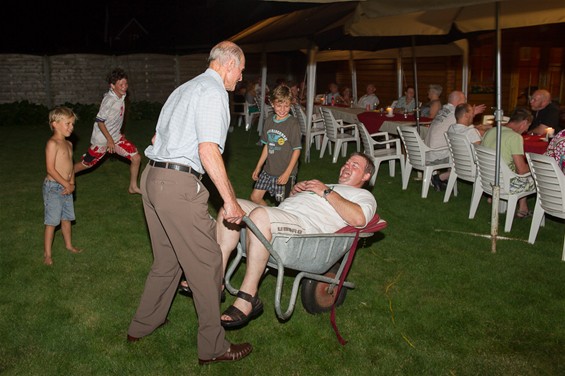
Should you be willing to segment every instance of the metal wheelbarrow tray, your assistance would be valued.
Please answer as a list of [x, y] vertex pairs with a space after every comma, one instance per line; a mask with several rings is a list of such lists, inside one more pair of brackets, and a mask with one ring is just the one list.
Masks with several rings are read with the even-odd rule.
[[[358, 230], [360, 238], [366, 238], [387, 227], [387, 223], [376, 215], [365, 228], [360, 230], [349, 226], [335, 233], [325, 234], [312, 234], [296, 235], [274, 234], [271, 243], [267, 240], [254, 223], [246, 216], [243, 220], [249, 229], [254, 233], [271, 254], [267, 266], [277, 270], [277, 276], [275, 298], [275, 310], [278, 317], [282, 320], [286, 320], [291, 316], [295, 306], [299, 288], [302, 281], [302, 292], [301, 297], [304, 308], [310, 313], [318, 313], [330, 310], [333, 304], [335, 290], [342, 276], [349, 255]], [[242, 230], [235, 257], [229, 266], [225, 276], [225, 285], [228, 291], [234, 296], [239, 291], [231, 285], [231, 279], [239, 264], [246, 255], [245, 247], [246, 243], [246, 231]], [[295, 277], [287, 310], [283, 312], [281, 304], [285, 268], [300, 272]], [[340, 305], [345, 298], [347, 289], [342, 289], [336, 304]], [[355, 288], [354, 283], [346, 281], [342, 285], [351, 289]]]

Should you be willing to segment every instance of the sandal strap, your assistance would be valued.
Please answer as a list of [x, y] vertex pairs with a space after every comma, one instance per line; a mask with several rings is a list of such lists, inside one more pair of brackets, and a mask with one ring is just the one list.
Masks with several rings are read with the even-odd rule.
[[257, 294], [255, 297], [254, 297], [249, 294], [239, 290], [236, 296], [252, 304], [254, 307], [258, 298]]
[[222, 316], [223, 315], [229, 316], [232, 320], [225, 321], [228, 322], [235, 322], [240, 321], [246, 318], [247, 315], [246, 315], [240, 310], [236, 307], [232, 305], [231, 305], [223, 312]]

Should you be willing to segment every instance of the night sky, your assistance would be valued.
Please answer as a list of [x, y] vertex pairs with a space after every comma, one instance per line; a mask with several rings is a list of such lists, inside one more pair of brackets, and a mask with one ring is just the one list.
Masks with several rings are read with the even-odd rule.
[[168, 53], [182, 53], [206, 51], [215, 43], [231, 36], [258, 21], [268, 17], [313, 5], [253, 0], [165, 0], [158, 1], [128, 0], [115, 1], [111, 0], [89, 1], [85, 0], [63, 1], [26, 1], [10, 0], [2, 5], [3, 18], [0, 24], [0, 53], [23, 53], [47, 55], [67, 53], [108, 53], [115, 54], [139, 52]]

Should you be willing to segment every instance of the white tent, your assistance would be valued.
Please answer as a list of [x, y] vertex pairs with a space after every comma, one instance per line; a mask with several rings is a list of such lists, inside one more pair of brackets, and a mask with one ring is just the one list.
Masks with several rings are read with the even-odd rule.
[[[343, 35], [360, 38], [375, 37], [387, 37], [396, 38], [400, 36], [437, 35], [445, 35], [452, 32], [454, 28], [464, 33], [473, 31], [496, 30], [497, 38], [496, 64], [497, 78], [496, 90], [497, 106], [494, 117], [499, 125], [503, 115], [501, 107], [501, 86], [500, 29], [565, 22], [565, 0], [559, 0], [460, 0], [456, 1], [450, 0], [406, 0], [394, 2], [387, 0], [367, 0], [355, 3], [336, 4], [350, 12], [332, 24], [327, 24], [322, 32], [337, 27], [342, 27]], [[496, 249], [496, 239], [498, 228], [498, 180], [494, 192], [491, 235], [493, 253]], [[500, 125], [497, 140], [497, 169], [500, 162]], [[317, 16], [320, 17], [324, 6], [320, 6]], [[315, 35], [322, 35], [319, 30], [309, 41], [315, 40]], [[294, 19], [300, 19], [300, 15], [294, 15]], [[315, 0], [310, 2], [321, 2]], [[300, 27], [297, 22], [296, 27]]]
[[[349, 2], [337, 4], [328, 4], [269, 18], [255, 24], [229, 39], [239, 44], [245, 52], [256, 52], [262, 53], [298, 50], [304, 50], [308, 56], [307, 75], [307, 94], [312, 97], [307, 99], [307, 106], [306, 113], [309, 123], [313, 112], [313, 100], [315, 93], [315, 75], [318, 58], [327, 59], [332, 55], [336, 59], [341, 59], [340, 54], [348, 54], [348, 60], [356, 59], [366, 51], [395, 50], [397, 56], [412, 56], [412, 50], [398, 49], [398, 47], [410, 46], [412, 42], [411, 38], [404, 36], [400, 38], [388, 37], [383, 38], [367, 37], [352, 37], [344, 33], [343, 29], [355, 14], [359, 4]], [[449, 35], [427, 38], [426, 42], [440, 46], [457, 39], [457, 35]], [[445, 51], [450, 50], [446, 55], [452, 55], [454, 50], [459, 48], [461, 54], [466, 55], [467, 48], [465, 42], [460, 42], [457, 48], [454, 44], [450, 47], [438, 47]], [[264, 86], [267, 72], [266, 58], [263, 58], [261, 72]], [[310, 146], [306, 145], [304, 156], [307, 162], [310, 157]], [[264, 118], [260, 117], [260, 129]], [[392, 53], [384, 51], [381, 56]], [[321, 49], [332, 49], [331, 53]], [[353, 86], [353, 93], [358, 92]], [[355, 77], [355, 70], [351, 72]], [[463, 78], [467, 77], [464, 71]], [[417, 51], [414, 56], [419, 56]], [[354, 77], [352, 82], [357, 82]]]

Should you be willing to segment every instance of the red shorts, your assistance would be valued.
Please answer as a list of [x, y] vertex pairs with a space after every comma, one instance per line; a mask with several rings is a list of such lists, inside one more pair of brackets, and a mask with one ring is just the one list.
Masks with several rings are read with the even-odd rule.
[[[90, 167], [97, 165], [107, 152], [107, 146], [99, 146], [91, 145], [87, 152], [83, 154], [81, 160], [83, 165]], [[115, 143], [115, 147], [114, 149], [115, 153], [130, 160], [132, 156], [138, 154], [138, 151], [135, 145], [126, 139], [124, 135], [121, 135], [120, 140]]]

